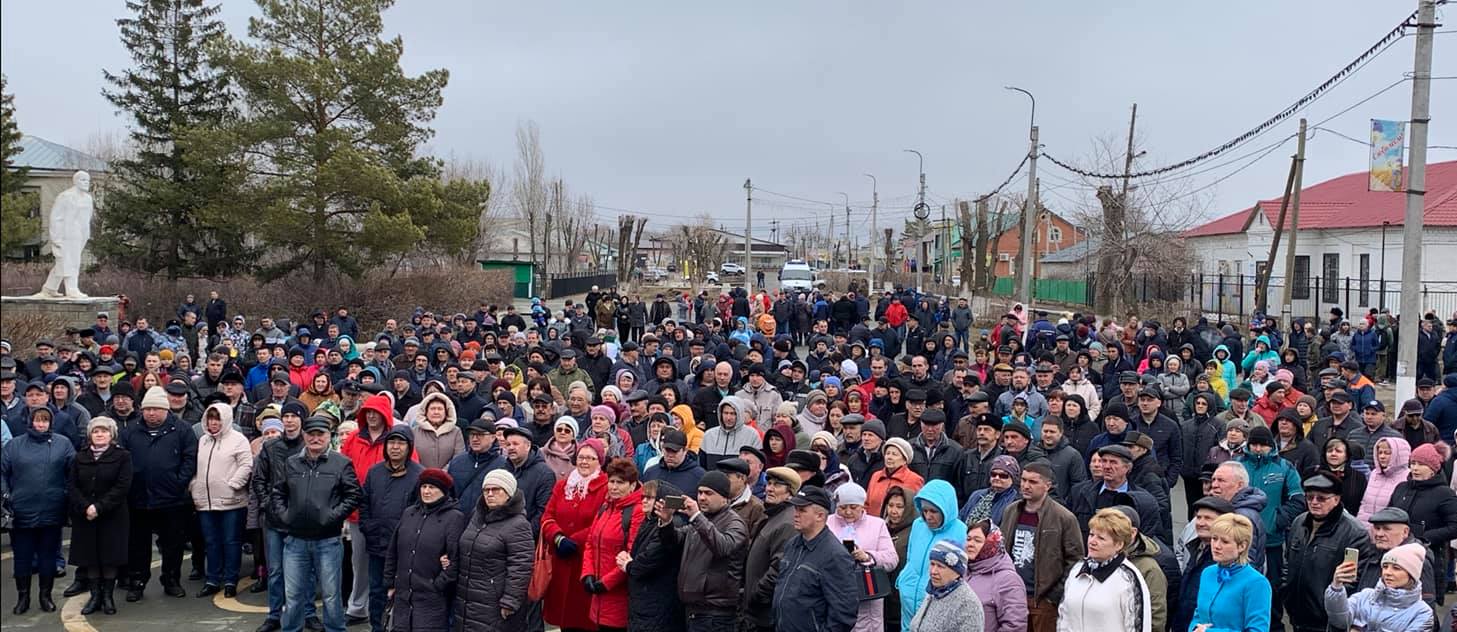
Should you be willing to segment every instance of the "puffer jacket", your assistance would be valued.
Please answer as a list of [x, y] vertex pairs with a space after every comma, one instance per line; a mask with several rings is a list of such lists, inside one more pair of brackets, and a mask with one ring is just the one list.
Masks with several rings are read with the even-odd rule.
[[1248, 451], [1238, 459], [1246, 468], [1251, 486], [1265, 492], [1266, 502], [1260, 514], [1264, 528], [1264, 542], [1266, 547], [1282, 545], [1290, 524], [1306, 508], [1301, 475], [1291, 464], [1272, 450], [1268, 455], [1260, 456]]
[[[1457, 535], [1457, 496], [1447, 482], [1442, 480], [1439, 475], [1427, 480], [1409, 480], [1398, 485], [1391, 496], [1389, 504], [1407, 511], [1411, 519], [1411, 533], [1428, 546], [1431, 553], [1435, 554], [1436, 568], [1446, 568], [1449, 557], [1448, 545]], [[1444, 595], [1447, 581], [1443, 572], [1425, 589]]]
[[956, 494], [951, 484], [943, 480], [931, 480], [914, 496], [918, 515], [921, 507], [928, 503], [943, 514], [943, 521], [940, 527], [933, 529], [928, 525], [923, 517], [918, 517], [912, 525], [903, 566], [896, 580], [896, 587], [900, 594], [901, 619], [900, 626], [903, 632], [910, 629], [911, 621], [920, 609], [921, 603], [927, 596], [925, 588], [929, 580], [929, 555], [931, 547], [936, 541], [948, 539], [954, 542], [964, 542], [966, 535], [966, 525], [955, 517], [958, 511]]
[[476, 453], [468, 450], [453, 458], [445, 469], [451, 476], [454, 482], [453, 496], [458, 499], [458, 507], [463, 515], [468, 511], [473, 511], [485, 475], [493, 470], [505, 468], [506, 461], [499, 446], [493, 445], [483, 453]]
[[31, 429], [9, 441], [0, 452], [0, 472], [8, 497], [5, 501], [13, 512], [14, 528], [21, 529], [45, 527], [59, 527], [65, 523], [67, 491], [76, 451], [68, 438], [52, 432], [38, 432]]
[[787, 503], [765, 506], [767, 519], [750, 544], [745, 564], [745, 588], [743, 592], [743, 610], [746, 620], [759, 627], [771, 627], [775, 625], [776, 612], [773, 606], [774, 590], [779, 576], [779, 561], [784, 552], [786, 543], [796, 535], [792, 522], [794, 511]]
[[181, 506], [193, 502], [187, 490], [196, 473], [198, 441], [191, 428], [171, 413], [157, 428], [150, 428], [145, 422], [131, 426], [122, 431], [119, 443], [131, 453], [133, 464], [133, 475], [129, 504], [135, 508], [158, 509]]
[[[673, 529], [672, 524], [660, 526], [656, 517], [647, 517], [641, 522], [631, 548], [632, 561], [627, 564], [629, 622], [628, 629], [638, 632], [681, 632], [685, 627], [682, 605], [677, 596], [677, 588], [681, 547], [673, 546], [669, 538], [660, 537], [660, 530]], [[677, 495], [683, 493], [670, 483], [662, 482], [658, 488], [659, 496]]]
[[[386, 556], [393, 535], [407, 508], [418, 502], [418, 486], [419, 474], [426, 468], [406, 458], [403, 469], [397, 472], [390, 469], [388, 461], [381, 462], [370, 468], [362, 484], [363, 496], [358, 509], [358, 527], [363, 536], [369, 554], [378, 557]], [[382, 441], [398, 438], [410, 442], [412, 433], [401, 423], [386, 433]], [[354, 546], [360, 545], [356, 539]]]
[[[457, 561], [446, 570], [448, 582], [456, 586], [455, 619], [457, 632], [525, 632], [531, 624], [531, 609], [527, 601], [527, 589], [532, 572], [535, 547], [532, 527], [525, 515], [523, 495], [518, 491], [506, 505], [498, 509], [489, 509], [481, 499], [460, 538]], [[512, 616], [503, 619], [500, 612], [504, 609], [510, 611]]]
[[727, 506], [711, 516], [702, 511], [684, 524], [659, 531], [662, 537], [670, 546], [683, 548], [677, 590], [687, 613], [735, 614], [739, 606], [739, 592], [744, 576], [744, 558], [742, 550], [748, 540], [747, 527], [736, 512]]
[[1431, 607], [1421, 599], [1420, 585], [1418, 581], [1414, 587], [1396, 589], [1382, 585], [1364, 590], [1348, 598], [1343, 588], [1328, 586], [1324, 594], [1324, 603], [1329, 616], [1329, 623], [1332, 628], [1342, 629], [1419, 631], [1432, 629], [1434, 614]]
[[604, 627], [627, 628], [629, 619], [628, 575], [617, 566], [616, 557], [619, 552], [629, 552], [645, 517], [641, 510], [642, 494], [639, 488], [619, 499], [606, 501], [597, 514], [585, 538], [581, 578], [595, 577], [607, 591], [590, 595], [589, 617], [594, 624]]
[[[1271, 373], [1281, 363], [1278, 353], [1273, 350], [1269, 336], [1261, 335], [1255, 339], [1250, 350], [1240, 362], [1243, 375], [1249, 375], [1253, 373], [1256, 363], [1260, 361], [1268, 361]], [[1263, 342], [1263, 350], [1258, 346]]]
[[217, 433], [205, 432], [198, 440], [196, 472], [189, 487], [194, 507], [199, 511], [224, 511], [247, 508], [248, 503], [248, 485], [254, 465], [254, 460], [249, 442], [246, 437], [233, 428], [231, 407], [224, 403], [214, 403], [206, 410], [217, 411], [222, 422]]
[[453, 565], [460, 563], [459, 546], [466, 519], [448, 495], [432, 505], [416, 502], [407, 508], [387, 543], [383, 579], [384, 585], [394, 590], [391, 630], [400, 632], [446, 630], [449, 611], [447, 596], [450, 575], [441, 567], [440, 556], [447, 556]]
[[[390, 403], [389, 395], [375, 394], [366, 399], [356, 414], [357, 429], [342, 440], [338, 451], [349, 460], [354, 469], [355, 481], [365, 481], [370, 468], [384, 460], [384, 446], [383, 435], [393, 424], [394, 415]], [[374, 410], [385, 417], [385, 431], [376, 437], [371, 437], [365, 418], [365, 410]], [[350, 522], [358, 522], [357, 514], [349, 516]]]
[[[1028, 619], [1028, 597], [1025, 584], [1018, 574], [1011, 558], [998, 543], [996, 552], [987, 557], [968, 562], [967, 573], [963, 580], [975, 593], [982, 605], [986, 629], [990, 632], [1026, 632]], [[985, 546], [993, 546], [989, 541]]]
[[[417, 418], [413, 435], [415, 456], [423, 468], [446, 468], [452, 459], [466, 451], [466, 441], [457, 423], [457, 417], [454, 402], [442, 393], [433, 392], [426, 395], [419, 406], [421, 411]], [[433, 424], [426, 419], [425, 410], [432, 401], [442, 401], [446, 408], [446, 418], [438, 425]]]
[[1303, 514], [1293, 523], [1284, 548], [1285, 565], [1278, 590], [1291, 621], [1296, 623], [1297, 631], [1325, 631], [1328, 617], [1324, 596], [1335, 569], [1343, 560], [1345, 547], [1359, 549], [1359, 559], [1368, 559], [1372, 556], [1380, 557], [1381, 553], [1371, 544], [1365, 528], [1356, 518], [1343, 510], [1339, 510], [1339, 515], [1330, 516], [1311, 532], [1316, 525], [1308, 513]]
[[[564, 628], [589, 629], [593, 623], [584, 607], [590, 598], [581, 581], [584, 556], [580, 555], [597, 514], [605, 502], [607, 491], [607, 475], [599, 471], [588, 483], [584, 495], [575, 499], [568, 499], [566, 495], [567, 478], [556, 482], [540, 523], [541, 540], [551, 548], [554, 555], [550, 558], [552, 573], [550, 586], [543, 601], [543, 618], [547, 623]], [[570, 539], [576, 544], [577, 552], [565, 555], [557, 541], [558, 537]]]
[[[1382, 438], [1377, 441], [1370, 455], [1370, 460], [1374, 465], [1367, 479], [1367, 484], [1358, 513], [1356, 517], [1363, 525], [1369, 525], [1369, 518], [1377, 511], [1387, 506], [1397, 486], [1408, 479], [1411, 448], [1404, 438]], [[1392, 453], [1388, 466], [1383, 468], [1376, 459], [1375, 448], [1383, 441], [1392, 447]]]

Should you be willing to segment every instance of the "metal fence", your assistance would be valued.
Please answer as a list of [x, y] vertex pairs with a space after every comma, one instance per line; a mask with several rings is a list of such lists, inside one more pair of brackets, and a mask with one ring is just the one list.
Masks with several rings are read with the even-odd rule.
[[[1236, 321], [1245, 319], [1254, 312], [1258, 303], [1256, 277], [1248, 275], [1194, 273], [1187, 275], [1136, 274], [1130, 288], [1133, 304], [1167, 304], [1173, 309]], [[1313, 277], [1300, 281], [1291, 288], [1290, 316], [1297, 318], [1324, 317], [1332, 307], [1339, 307], [1348, 317], [1365, 312], [1372, 308], [1399, 311], [1402, 284], [1399, 280], [1363, 279], [1352, 277]], [[1096, 274], [1088, 274], [1085, 279], [1036, 279], [1033, 288], [1034, 301], [1071, 306], [1089, 306], [1095, 303]], [[1422, 281], [1420, 285], [1422, 312], [1433, 311], [1445, 319], [1457, 311], [1457, 281]], [[1285, 277], [1271, 277], [1267, 312], [1277, 314], [1283, 311], [1287, 287]], [[1015, 295], [1014, 279], [1009, 277], [997, 278], [991, 293], [995, 298]]]
[[615, 271], [592, 271], [575, 273], [560, 273], [548, 275], [546, 296], [551, 299], [589, 292], [594, 285], [604, 289], [615, 286], [617, 282], [617, 277]]

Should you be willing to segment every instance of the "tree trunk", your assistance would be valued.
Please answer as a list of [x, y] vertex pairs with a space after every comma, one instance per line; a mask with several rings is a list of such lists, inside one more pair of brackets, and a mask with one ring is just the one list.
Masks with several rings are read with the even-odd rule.
[[1126, 304], [1126, 293], [1129, 286], [1128, 280], [1131, 275], [1131, 267], [1120, 265], [1120, 258], [1133, 254], [1122, 252], [1125, 217], [1124, 200], [1108, 186], [1098, 187], [1097, 196], [1102, 207], [1103, 223], [1103, 235], [1098, 256], [1098, 262], [1095, 280], [1095, 300], [1094, 311], [1105, 316], [1118, 314]]

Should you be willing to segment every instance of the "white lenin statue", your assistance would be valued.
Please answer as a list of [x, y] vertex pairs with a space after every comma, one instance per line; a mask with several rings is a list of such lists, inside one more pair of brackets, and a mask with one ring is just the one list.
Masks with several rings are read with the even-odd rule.
[[[47, 297], [58, 297], [83, 298], [87, 296], [80, 291], [78, 280], [83, 250], [90, 236], [94, 206], [89, 173], [78, 170], [73, 177], [73, 186], [60, 193], [55, 200], [49, 218], [49, 245], [54, 258], [54, 264], [40, 294]], [[62, 294], [63, 283], [66, 288]]]

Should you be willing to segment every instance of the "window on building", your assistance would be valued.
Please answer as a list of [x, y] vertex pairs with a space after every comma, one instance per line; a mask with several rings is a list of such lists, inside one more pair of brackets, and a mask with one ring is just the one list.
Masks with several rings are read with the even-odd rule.
[[1048, 242], [1054, 244], [1059, 244], [1062, 240], [1062, 232], [1060, 228], [1055, 226], [1050, 226], [1048, 232]]
[[1322, 303], [1335, 303], [1339, 301], [1339, 294], [1337, 284], [1337, 278], [1339, 274], [1339, 254], [1331, 253], [1325, 253], [1323, 257], [1322, 280]]
[[1370, 254], [1359, 254], [1358, 259], [1359, 291], [1358, 304], [1361, 306], [1367, 306], [1371, 305], [1370, 294], [1371, 290], [1370, 269]]
[[1310, 257], [1296, 255], [1294, 263], [1294, 277], [1291, 281], [1291, 285], [1292, 298], [1298, 300], [1308, 300], [1311, 294], [1310, 281]]

